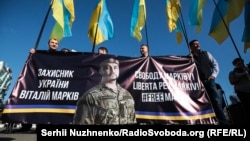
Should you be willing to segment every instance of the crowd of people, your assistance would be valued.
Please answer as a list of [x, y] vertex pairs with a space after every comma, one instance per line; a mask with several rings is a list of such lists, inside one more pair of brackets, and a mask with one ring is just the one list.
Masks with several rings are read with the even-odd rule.
[[[100, 125], [121, 124], [135, 124], [136, 120], [134, 104], [135, 104], [134, 100], [130, 92], [123, 88], [116, 82], [119, 76], [119, 60], [113, 58], [109, 58], [100, 63], [99, 73], [100, 73], [102, 77], [100, 83], [89, 90], [78, 100], [73, 122], [75, 124], [96, 124]], [[215, 113], [219, 125], [228, 125], [232, 123], [225, 113], [223, 107], [225, 107], [225, 102], [223, 106], [223, 95], [219, 91], [218, 86], [215, 80], [218, 75], [220, 70], [218, 62], [210, 52], [202, 50], [198, 40], [193, 40], [189, 42], [190, 52], [187, 57], [191, 58], [194, 62], [198, 70], [200, 80], [203, 84], [208, 95]], [[250, 62], [247, 67], [242, 58], [235, 58], [232, 63], [235, 67], [234, 70], [229, 72], [229, 82], [234, 86], [235, 92], [239, 98], [245, 111], [249, 117], [250, 113], [250, 74]], [[59, 42], [55, 39], [50, 39], [48, 42], [48, 52], [54, 52], [58, 51]], [[141, 57], [149, 57], [149, 46], [146, 44], [141, 44], [140, 51]], [[18, 131], [29, 131], [33, 124], [22, 123], [22, 128]], [[98, 48], [97, 54], [107, 54], [109, 53], [107, 48], [102, 46]], [[71, 52], [71, 49], [63, 48], [60, 50], [65, 53]], [[29, 52], [32, 54], [36, 52], [36, 49], [32, 48]]]
[[[212, 55], [212, 54], [207, 51], [201, 51], [200, 46], [198, 40], [193, 40], [189, 42], [189, 45], [191, 49], [191, 54], [188, 56], [193, 57], [199, 73], [199, 76], [207, 91], [209, 96], [216, 115], [218, 119], [220, 125], [230, 124], [234, 123], [233, 119], [227, 118], [225, 112], [223, 114], [223, 98], [221, 94], [220, 95], [219, 90], [216, 86], [215, 79], [219, 73], [219, 65], [215, 58]], [[244, 121], [245, 125], [250, 123], [249, 119], [250, 111], [250, 76], [250, 63], [246, 64], [245, 64], [243, 59], [240, 57], [236, 57], [238, 58], [233, 59], [232, 63], [235, 68], [231, 71], [230, 71], [228, 75], [228, 79], [230, 83], [234, 87], [234, 91], [239, 100], [240, 101], [237, 100], [241, 105], [241, 107], [240, 107], [244, 112], [242, 119], [246, 119]], [[236, 103], [236, 100], [233, 96], [231, 96], [230, 99], [233, 105]], [[226, 113], [229, 114], [231, 113]]]

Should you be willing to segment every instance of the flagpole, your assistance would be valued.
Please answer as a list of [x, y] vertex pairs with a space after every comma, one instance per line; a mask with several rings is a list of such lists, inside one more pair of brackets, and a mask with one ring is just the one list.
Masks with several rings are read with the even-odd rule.
[[[180, 20], [179, 21], [182, 31], [184, 37], [188, 48], [189, 54], [191, 54], [191, 49], [188, 42], [188, 37], [185, 26], [183, 17], [181, 8], [179, 6], [180, 16]], [[194, 62], [194, 58], [192, 56], [191, 58], [191, 62]]]
[[47, 11], [47, 13], [44, 20], [41, 28], [36, 42], [34, 49], [37, 50], [39, 42], [40, 42], [41, 36], [43, 32], [46, 22], [48, 18], [48, 16], [50, 12], [52, 5], [54, 1], [55, 0], [52, 0], [50, 5]]
[[185, 26], [182, 14], [182, 10], [180, 9], [179, 8], [180, 14], [180, 18], [179, 22], [181, 26], [182, 32], [184, 36], [186, 43], [188, 47], [189, 53], [191, 53], [191, 51], [190, 47], [188, 43], [188, 38]]
[[[146, 13], [145, 13], [144, 18], [145, 24], [145, 28], [146, 38], [146, 42], [149, 47], [148, 38], [147, 28], [146, 19]], [[143, 10], [145, 11], [145, 9]]]
[[94, 41], [92, 48], [92, 53], [94, 53], [96, 42], [97, 33], [99, 24], [100, 14], [102, 9], [101, 8], [103, 7], [101, 7], [98, 13], [98, 17], [97, 24], [95, 32]]
[[216, 0], [213, 0], [213, 1], [220, 16], [227, 31], [230, 37], [236, 51], [240, 59], [241, 58], [242, 58], [238, 50], [236, 45], [230, 32], [228, 26], [227, 26], [225, 21], [215, 1]]

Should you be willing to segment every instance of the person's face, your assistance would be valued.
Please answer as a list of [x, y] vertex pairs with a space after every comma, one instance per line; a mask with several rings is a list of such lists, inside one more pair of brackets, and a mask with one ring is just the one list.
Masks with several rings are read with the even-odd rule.
[[142, 56], [147, 56], [148, 54], [148, 47], [146, 46], [141, 46], [140, 51]]
[[240, 60], [236, 62], [235, 65], [236, 68], [242, 68], [244, 66], [242, 62], [242, 60], [241, 62]]
[[54, 39], [51, 39], [49, 42], [49, 48], [52, 50], [57, 50], [58, 46], [58, 41]]
[[115, 63], [108, 63], [104, 66], [103, 67], [102, 72], [102, 76], [106, 78], [107, 81], [113, 80], [117, 80], [119, 76], [119, 65]]
[[191, 49], [195, 51], [196, 50], [200, 50], [200, 43], [197, 41], [195, 41], [190, 45]]
[[102, 49], [99, 49], [98, 52], [100, 54], [107, 54], [106, 50]]

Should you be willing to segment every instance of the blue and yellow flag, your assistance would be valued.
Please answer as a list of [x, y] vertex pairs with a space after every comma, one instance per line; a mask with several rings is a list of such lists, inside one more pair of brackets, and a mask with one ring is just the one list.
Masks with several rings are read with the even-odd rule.
[[245, 21], [245, 26], [243, 35], [242, 40], [244, 43], [244, 53], [247, 53], [247, 49], [250, 48], [250, 0], [247, 0], [245, 7], [244, 15]]
[[54, 38], [58, 40], [59, 41], [64, 37], [68, 37], [72, 36], [72, 32], [71, 31], [72, 25], [75, 19], [74, 5], [74, 1], [72, 0], [54, 0], [52, 5], [53, 15], [54, 19], [56, 20], [56, 24], [54, 26], [52, 31], [51, 36], [50, 38]]
[[176, 33], [177, 42], [178, 44], [182, 42], [182, 34], [181, 25], [179, 20], [180, 20], [179, 16], [181, 9], [181, 5], [179, 0], [166, 0], [166, 10], [168, 22], [168, 27], [170, 32], [175, 31]]
[[92, 43], [97, 45], [105, 41], [106, 40], [110, 40], [108, 39], [113, 38], [114, 34], [113, 21], [112, 23], [111, 17], [109, 13], [108, 9], [106, 5], [106, 1], [104, 0], [100, 0], [97, 6], [92, 15], [92, 17], [89, 25], [88, 36], [92, 42]]
[[[217, 9], [216, 6], [213, 15], [212, 21], [209, 33], [209, 37], [210, 36], [213, 38], [220, 44], [226, 40], [229, 34], [230, 25], [230, 21], [231, 22], [238, 17], [242, 13], [246, 0], [219, 0], [217, 4]], [[224, 18], [224, 22], [223, 20]]]
[[146, 7], [145, 0], [135, 0], [133, 10], [131, 21], [130, 31], [130, 35], [135, 38], [139, 41], [143, 40], [142, 39], [141, 30], [144, 28], [146, 20]]
[[202, 20], [202, 13], [203, 13], [202, 9], [206, 2], [206, 0], [192, 0], [192, 1], [189, 12], [189, 24], [192, 25], [196, 25], [196, 31], [198, 34], [201, 30]]

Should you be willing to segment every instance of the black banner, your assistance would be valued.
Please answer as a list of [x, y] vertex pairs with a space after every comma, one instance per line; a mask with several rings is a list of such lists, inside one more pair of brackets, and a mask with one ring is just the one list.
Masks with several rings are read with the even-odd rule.
[[17, 81], [8, 100], [5, 108], [3, 112], [3, 120], [7, 122], [23, 122], [41, 124], [71, 124], [76, 107], [76, 103], [80, 96], [89, 89], [99, 83], [101, 79], [99, 72], [99, 64], [105, 59], [112, 57], [118, 59], [120, 63], [120, 75], [118, 82], [121, 86], [129, 91], [135, 99], [136, 116], [138, 123], [169, 124], [216, 124], [215, 114], [204, 87], [199, 78], [196, 66], [190, 59], [182, 56], [154, 56], [143, 58], [135, 58], [123, 56], [105, 55], [101, 55], [92, 53], [74, 52], [63, 53], [63, 52], [48, 53], [47, 51], [37, 51], [36, 53], [29, 56]]

